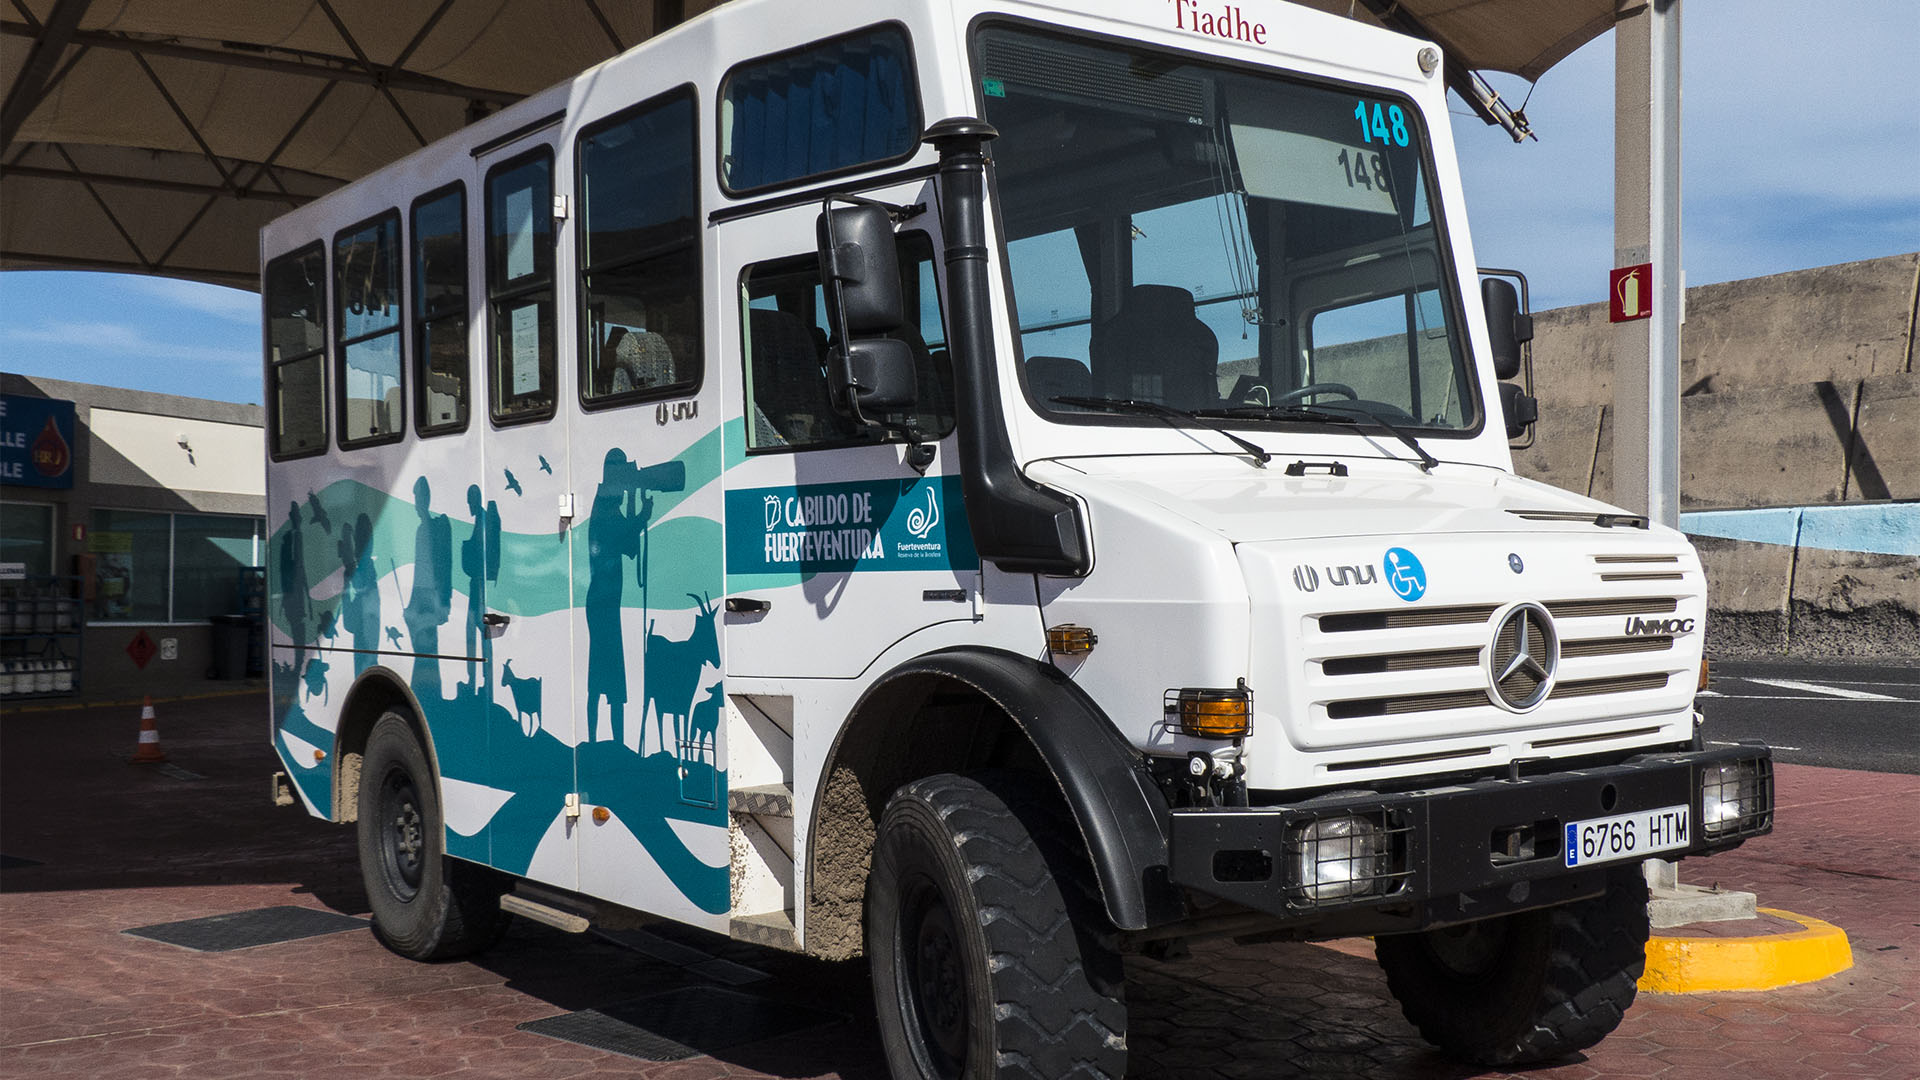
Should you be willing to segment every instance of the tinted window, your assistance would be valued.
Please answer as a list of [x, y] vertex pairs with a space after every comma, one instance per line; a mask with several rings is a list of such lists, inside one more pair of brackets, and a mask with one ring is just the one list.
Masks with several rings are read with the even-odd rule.
[[[818, 257], [809, 255], [757, 264], [747, 269], [743, 292], [743, 307], [749, 450], [765, 450], [844, 445], [882, 440], [885, 431], [858, 427], [832, 405], [825, 373], [826, 351], [829, 338]], [[927, 233], [914, 231], [900, 234], [900, 269], [907, 312], [918, 314], [918, 326], [902, 327], [899, 334], [915, 352], [917, 374], [916, 426], [927, 439], [939, 439], [954, 429], [953, 382], [933, 272], [933, 249]]]
[[884, 26], [740, 65], [730, 72], [722, 96], [722, 182], [729, 191], [745, 192], [910, 156], [917, 146], [922, 125], [907, 39], [899, 29]]
[[580, 393], [588, 404], [658, 397], [691, 390], [700, 374], [701, 322], [694, 103], [690, 90], [681, 90], [586, 130], [578, 148], [581, 225], [580, 293], [583, 307]]
[[334, 253], [336, 331], [338, 344], [338, 380], [341, 417], [341, 444], [347, 447], [398, 438], [404, 429], [400, 347], [399, 218], [395, 212], [338, 233]]
[[282, 457], [318, 452], [326, 447], [325, 371], [323, 366], [326, 271], [324, 249], [318, 244], [271, 261], [264, 276], [270, 432], [273, 456]]
[[491, 334], [490, 413], [496, 420], [509, 421], [550, 415], [554, 407], [557, 383], [554, 324], [551, 153], [543, 149], [493, 168], [486, 177], [489, 314]]
[[457, 185], [441, 193], [430, 195], [415, 204], [412, 214], [412, 281], [414, 304], [413, 361], [418, 401], [417, 428], [424, 434], [463, 429], [467, 423], [469, 392], [467, 281], [468, 264], [465, 231], [466, 200], [464, 186]]

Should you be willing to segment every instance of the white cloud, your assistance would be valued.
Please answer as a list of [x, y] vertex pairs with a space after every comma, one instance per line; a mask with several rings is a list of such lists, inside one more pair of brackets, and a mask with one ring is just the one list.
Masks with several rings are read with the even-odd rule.
[[0, 330], [0, 339], [23, 346], [38, 346], [42, 352], [49, 348], [76, 351], [87, 363], [110, 361], [117, 365], [141, 366], [158, 362], [198, 365], [238, 374], [256, 375], [260, 358], [255, 350], [240, 348], [226, 348], [150, 338], [137, 328], [121, 324], [97, 322], [70, 322], [26, 327], [10, 326]]
[[161, 302], [231, 322], [258, 325], [261, 318], [261, 303], [258, 294], [221, 286], [161, 277], [130, 277], [127, 282], [130, 288]]

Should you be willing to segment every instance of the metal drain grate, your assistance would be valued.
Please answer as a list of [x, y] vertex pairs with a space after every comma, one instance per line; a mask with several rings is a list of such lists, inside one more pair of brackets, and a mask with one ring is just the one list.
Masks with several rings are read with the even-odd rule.
[[576, 1012], [520, 1024], [520, 1030], [648, 1061], [676, 1061], [824, 1025], [841, 1018], [834, 1014], [719, 987], [695, 986], [661, 993], [607, 1007]]
[[128, 929], [122, 933], [205, 952], [223, 952], [364, 928], [369, 925], [368, 920], [299, 906], [283, 905], [268, 908]]

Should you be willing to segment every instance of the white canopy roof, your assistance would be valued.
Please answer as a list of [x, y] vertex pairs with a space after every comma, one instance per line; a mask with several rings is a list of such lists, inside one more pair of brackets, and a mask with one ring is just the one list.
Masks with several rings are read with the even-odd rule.
[[[13, 19], [0, 19], [0, 79], [9, 88], [0, 115], [0, 269], [69, 268], [143, 272], [254, 288], [257, 269], [257, 231], [267, 220], [459, 128], [469, 121], [598, 63], [721, 0], [18, 0], [11, 0]], [[1297, 0], [1315, 7], [1435, 38], [1449, 53], [1449, 81], [1470, 95], [1473, 70], [1500, 70], [1532, 79], [1613, 24], [1616, 0]]]

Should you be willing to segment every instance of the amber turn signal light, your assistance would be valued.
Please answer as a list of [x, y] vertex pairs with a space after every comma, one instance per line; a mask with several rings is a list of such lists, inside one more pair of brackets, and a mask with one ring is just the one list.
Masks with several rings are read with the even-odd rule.
[[1251, 692], [1242, 687], [1230, 689], [1184, 688], [1178, 691], [1170, 711], [1170, 726], [1184, 734], [1206, 738], [1239, 738], [1250, 734], [1252, 719]]
[[1083, 655], [1091, 652], [1097, 642], [1097, 636], [1091, 628], [1072, 624], [1062, 624], [1047, 628], [1047, 639], [1049, 652], [1055, 655]]

